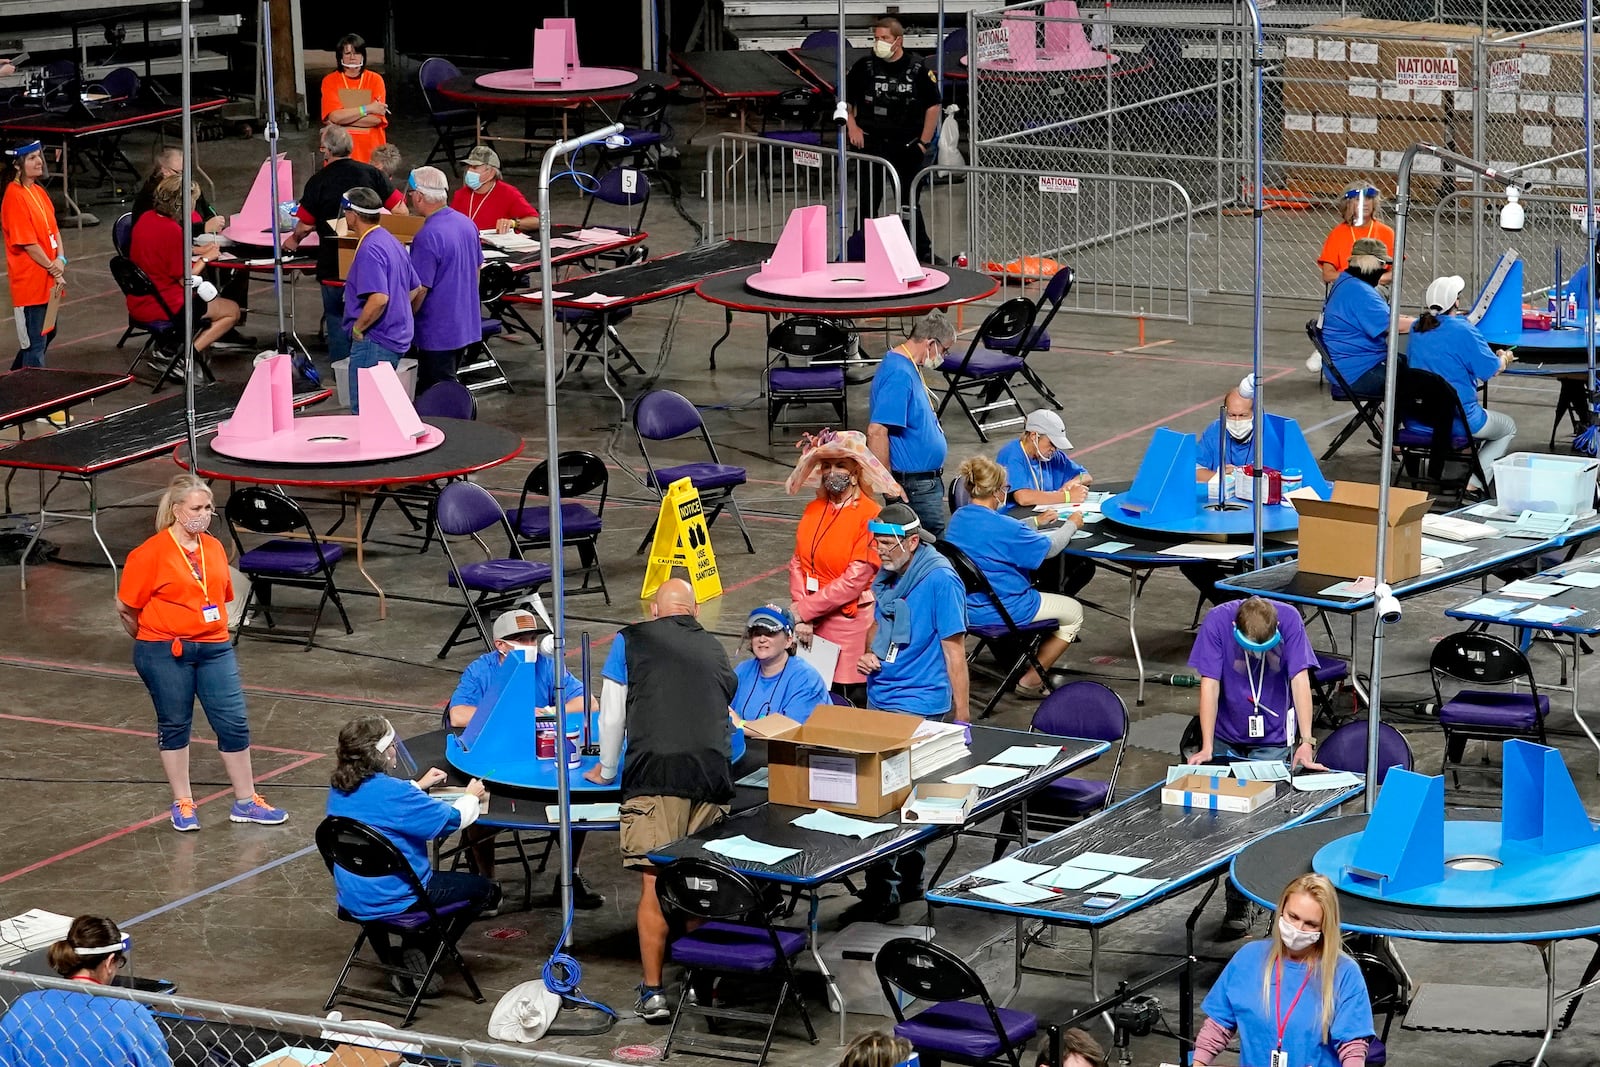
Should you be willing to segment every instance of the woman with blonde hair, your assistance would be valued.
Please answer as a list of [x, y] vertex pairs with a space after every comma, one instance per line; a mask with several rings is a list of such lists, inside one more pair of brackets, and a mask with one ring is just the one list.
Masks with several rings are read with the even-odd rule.
[[907, 1062], [913, 1056], [914, 1048], [910, 1041], [896, 1035], [882, 1031], [870, 1031], [855, 1038], [846, 1049], [839, 1067], [896, 1067]]
[[1247, 944], [1234, 955], [1202, 1004], [1207, 1018], [1195, 1040], [1195, 1067], [1209, 1067], [1236, 1032], [1241, 1040], [1240, 1063], [1265, 1067], [1282, 1063], [1300, 1067], [1363, 1067], [1375, 1031], [1367, 990], [1358, 965], [1342, 952], [1338, 899], [1332, 883], [1320, 874], [1303, 874], [1284, 888], [1271, 936]]
[[[955, 511], [943, 536], [960, 550], [986, 575], [996, 596], [1017, 625], [1049, 619], [1057, 622], [1057, 630], [1040, 645], [1036, 658], [1047, 671], [1075, 639], [1083, 623], [1083, 607], [1072, 597], [1039, 591], [1031, 585], [1032, 574], [1043, 562], [1064, 550], [1083, 522], [1082, 513], [1073, 513], [1070, 521], [1047, 531], [998, 513], [1008, 498], [1006, 469], [987, 457], [977, 456], [962, 462], [957, 475], [966, 483], [971, 502]], [[966, 605], [970, 625], [1001, 626], [1004, 621], [986, 593], [968, 593]], [[1015, 685], [1015, 693], [1024, 699], [1039, 700], [1046, 694], [1044, 680], [1031, 666]]]
[[226, 614], [233, 592], [226, 552], [220, 541], [206, 532], [216, 513], [209, 485], [185, 472], [172, 478], [156, 509], [156, 533], [129, 553], [120, 581], [117, 606], [121, 622], [134, 642], [133, 661], [156, 709], [160, 757], [173, 794], [171, 819], [174, 829], [186, 832], [200, 829], [190, 781], [189, 739], [197, 697], [217, 737], [217, 748], [236, 798], [230, 813], [231, 822], [278, 824], [288, 819], [286, 813], [269, 805], [254, 787], [245, 699]]

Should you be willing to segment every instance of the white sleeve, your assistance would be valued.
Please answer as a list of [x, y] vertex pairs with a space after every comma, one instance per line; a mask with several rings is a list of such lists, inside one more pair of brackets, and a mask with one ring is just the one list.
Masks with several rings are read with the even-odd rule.
[[481, 812], [481, 806], [478, 797], [469, 793], [463, 793], [453, 799], [451, 803], [460, 813], [461, 819], [459, 829], [464, 829], [477, 820]]
[[599, 724], [601, 747], [600, 764], [601, 772], [608, 780], [616, 778], [625, 731], [625, 712], [628, 686], [607, 678], [602, 683]]

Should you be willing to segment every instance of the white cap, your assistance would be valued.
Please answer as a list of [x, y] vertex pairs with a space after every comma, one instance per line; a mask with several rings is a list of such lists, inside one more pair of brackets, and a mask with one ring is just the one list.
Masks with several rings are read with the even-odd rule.
[[1025, 432], [1036, 432], [1047, 438], [1059, 450], [1070, 450], [1073, 446], [1066, 434], [1064, 423], [1058, 414], [1048, 409], [1040, 409], [1034, 411], [1027, 416], [1024, 427]]
[[1463, 276], [1439, 276], [1428, 285], [1425, 295], [1425, 305], [1431, 309], [1439, 311], [1446, 311], [1455, 306], [1466, 284]]
[[522, 635], [535, 635], [548, 629], [533, 611], [523, 608], [505, 612], [496, 617], [492, 630], [494, 640], [507, 640]]

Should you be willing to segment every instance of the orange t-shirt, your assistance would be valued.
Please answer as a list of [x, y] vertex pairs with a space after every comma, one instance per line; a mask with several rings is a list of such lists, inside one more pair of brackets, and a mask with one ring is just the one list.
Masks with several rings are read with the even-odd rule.
[[[234, 594], [225, 550], [220, 541], [205, 532], [200, 535], [199, 568], [204, 579], [197, 578], [191, 562], [169, 529], [156, 533], [130, 553], [124, 566], [118, 596], [123, 603], [140, 611], [137, 640], [224, 642], [230, 640], [226, 610]], [[201, 610], [208, 605], [218, 608], [217, 621], [206, 622]]]
[[[797, 528], [795, 558], [799, 563], [803, 576], [815, 578], [822, 588], [844, 575], [853, 562], [866, 562], [876, 569], [881, 563], [867, 524], [879, 514], [881, 505], [860, 493], [852, 502], [841, 508], [834, 508], [820, 496], [807, 505]], [[854, 617], [857, 604], [842, 605], [840, 610], [848, 617]]]
[[1343, 221], [1335, 226], [1326, 238], [1317, 263], [1330, 265], [1342, 273], [1347, 267], [1354, 241], [1363, 238], [1374, 238], [1383, 241], [1390, 256], [1394, 256], [1395, 236], [1391, 227], [1374, 219], [1359, 229]]
[[23, 248], [36, 243], [52, 260], [62, 254], [61, 234], [49, 196], [37, 183], [26, 186], [15, 180], [7, 188], [0, 206], [0, 226], [4, 232], [12, 305], [17, 308], [47, 304], [55, 282], [49, 272], [34, 261]]
[[[321, 84], [321, 117], [324, 123], [333, 111], [348, 106], [340, 102], [340, 90], [364, 90], [370, 94], [371, 102], [386, 102], [385, 82], [381, 76], [364, 68], [358, 79], [349, 79], [338, 69], [326, 75]], [[386, 133], [387, 121], [385, 116], [378, 126], [368, 128], [358, 127], [347, 127], [352, 138], [353, 149], [350, 158], [363, 162], [369, 162], [373, 149], [387, 143]]]

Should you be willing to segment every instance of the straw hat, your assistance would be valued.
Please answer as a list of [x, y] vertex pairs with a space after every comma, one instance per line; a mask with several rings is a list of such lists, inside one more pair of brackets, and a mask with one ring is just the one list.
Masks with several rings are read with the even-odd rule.
[[824, 429], [816, 435], [804, 434], [796, 446], [802, 454], [786, 483], [786, 491], [793, 496], [804, 486], [820, 485], [820, 465], [822, 460], [843, 458], [854, 461], [861, 472], [861, 487], [881, 496], [897, 498], [903, 495], [903, 490], [868, 447], [865, 435], [859, 431]]

